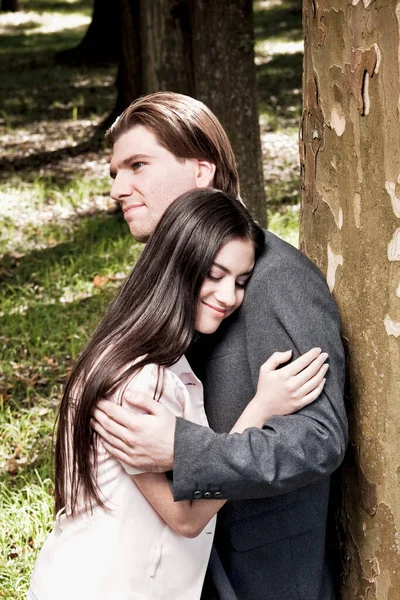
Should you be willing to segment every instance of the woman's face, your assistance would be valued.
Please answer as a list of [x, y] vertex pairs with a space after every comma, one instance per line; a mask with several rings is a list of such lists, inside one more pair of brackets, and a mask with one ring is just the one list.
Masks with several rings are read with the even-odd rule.
[[245, 286], [254, 266], [255, 256], [254, 245], [252, 241], [245, 239], [234, 239], [223, 245], [217, 254], [202, 286], [200, 292], [195, 327], [198, 332], [208, 334], [215, 332], [223, 320], [241, 305], [244, 297]]

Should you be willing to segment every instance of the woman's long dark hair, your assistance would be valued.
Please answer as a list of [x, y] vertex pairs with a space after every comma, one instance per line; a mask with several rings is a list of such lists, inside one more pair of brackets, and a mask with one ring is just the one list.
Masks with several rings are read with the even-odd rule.
[[239, 200], [221, 191], [208, 188], [186, 193], [173, 202], [165, 212], [127, 280], [106, 312], [88, 344], [76, 362], [65, 388], [59, 412], [55, 457], [56, 467], [56, 512], [69, 502], [72, 515], [78, 510], [78, 494], [82, 495], [85, 506], [104, 505], [100, 497], [96, 479], [97, 454], [94, 434], [90, 427], [90, 420], [94, 407], [100, 398], [107, 398], [122, 384], [144, 365], [154, 363], [162, 369], [175, 363], [187, 350], [194, 336], [197, 304], [201, 286], [219, 249], [230, 240], [237, 238], [253, 240], [257, 257], [263, 246], [264, 240], [262, 231]]

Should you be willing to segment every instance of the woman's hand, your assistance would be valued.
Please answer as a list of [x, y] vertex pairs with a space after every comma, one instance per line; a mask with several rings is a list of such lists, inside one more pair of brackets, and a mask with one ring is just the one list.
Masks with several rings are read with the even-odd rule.
[[321, 393], [326, 381], [325, 376], [329, 367], [325, 362], [328, 357], [328, 353], [322, 352], [320, 348], [313, 348], [289, 364], [279, 369], [277, 368], [288, 361], [292, 354], [291, 350], [284, 352], [276, 352], [261, 366], [256, 395], [253, 400], [258, 404], [264, 406], [266, 419], [274, 415], [287, 415], [296, 412], [317, 399]]

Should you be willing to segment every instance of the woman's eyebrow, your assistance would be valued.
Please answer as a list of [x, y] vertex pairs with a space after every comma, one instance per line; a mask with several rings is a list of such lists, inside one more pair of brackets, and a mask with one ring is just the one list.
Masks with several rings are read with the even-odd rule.
[[[213, 262], [212, 265], [220, 269], [225, 272], [225, 273], [230, 274], [230, 273], [229, 269], [228, 269], [222, 265], [215, 262]], [[243, 273], [242, 272], [239, 276], [241, 277], [249, 275], [253, 274], [252, 273], [252, 268], [250, 271]]]

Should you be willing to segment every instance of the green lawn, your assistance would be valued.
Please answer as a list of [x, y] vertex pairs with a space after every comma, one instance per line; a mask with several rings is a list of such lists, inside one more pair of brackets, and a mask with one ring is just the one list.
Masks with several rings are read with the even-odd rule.
[[[53, 486], [51, 457], [53, 422], [67, 372], [105, 307], [139, 255], [140, 250], [109, 198], [108, 152], [98, 140], [90, 141], [98, 125], [111, 109], [115, 99], [115, 65], [92, 69], [67, 67], [54, 64], [54, 51], [70, 48], [79, 42], [90, 19], [91, 5], [89, 1], [24, 0], [24, 11], [13, 15], [0, 14], [0, 128], [1, 146], [0, 169], [0, 578], [0, 599], [21, 600], [25, 595], [36, 554], [52, 525]], [[255, 17], [262, 139], [270, 228], [293, 243], [297, 244], [299, 191], [296, 128], [300, 112], [301, 62], [301, 18], [297, 1], [256, 2]]]

